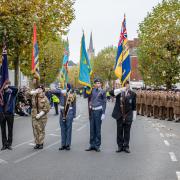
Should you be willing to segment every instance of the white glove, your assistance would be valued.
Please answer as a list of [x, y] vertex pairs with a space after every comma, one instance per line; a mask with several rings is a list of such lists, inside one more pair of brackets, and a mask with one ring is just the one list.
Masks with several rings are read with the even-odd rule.
[[133, 121], [136, 120], [137, 112], [135, 111], [133, 111]]
[[114, 92], [115, 97], [116, 96], [121, 93], [126, 91], [126, 87], [122, 87], [124, 88], [115, 89]]
[[36, 118], [37, 120], [41, 118], [45, 113], [46, 112], [42, 111], [40, 113], [36, 115]]
[[36, 90], [32, 90], [30, 93], [31, 95], [35, 95], [38, 94], [39, 90], [37, 88]]
[[101, 120], [104, 120], [105, 118], [105, 114], [103, 114], [102, 113]]

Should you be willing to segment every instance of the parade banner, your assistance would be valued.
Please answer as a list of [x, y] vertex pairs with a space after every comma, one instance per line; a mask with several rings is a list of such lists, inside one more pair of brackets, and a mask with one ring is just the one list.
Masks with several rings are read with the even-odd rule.
[[124, 15], [124, 19], [122, 23], [120, 38], [118, 45], [118, 49], [116, 59], [115, 68], [114, 66], [115, 71], [115, 75], [119, 78], [122, 84], [123, 85], [130, 76], [131, 72], [131, 68], [129, 52], [128, 42], [126, 26], [126, 18]]
[[62, 67], [60, 71], [60, 82], [62, 85], [64, 89], [66, 87], [65, 84], [67, 85], [67, 84], [69, 80], [68, 73], [68, 69], [69, 55], [69, 43], [67, 39], [67, 44], [65, 48], [64, 54]]
[[39, 64], [39, 54], [37, 40], [36, 24], [34, 24], [33, 31], [33, 42], [32, 57], [32, 73], [35, 79], [41, 80], [40, 79]]
[[86, 50], [85, 39], [84, 32], [82, 38], [81, 42], [81, 46], [80, 59], [79, 76], [79, 83], [82, 84], [82, 85], [87, 87], [86, 93], [87, 92], [89, 95], [91, 92], [91, 83], [90, 76], [92, 71], [91, 68], [90, 61], [88, 57], [87, 51]]

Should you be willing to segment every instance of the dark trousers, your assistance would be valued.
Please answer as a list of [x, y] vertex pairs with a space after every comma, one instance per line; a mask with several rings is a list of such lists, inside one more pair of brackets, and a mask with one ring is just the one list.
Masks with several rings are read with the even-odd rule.
[[55, 113], [57, 116], [59, 114], [58, 109], [58, 103], [55, 103], [54, 101]]
[[121, 147], [129, 148], [130, 135], [130, 131], [132, 122], [123, 122], [122, 119], [118, 119], [117, 122], [117, 141], [118, 147], [123, 148]]
[[91, 111], [90, 126], [90, 144], [91, 148], [99, 148], [101, 144], [101, 126], [102, 122], [101, 118], [102, 114], [102, 110], [93, 110]]
[[[6, 145], [10, 146], [12, 145], [13, 135], [13, 127], [14, 119], [14, 115], [9, 113], [1, 113], [0, 116], [1, 127], [2, 141], [2, 145], [4, 146], [8, 146]], [[7, 123], [8, 130], [8, 134], [6, 134], [6, 125]]]
[[61, 135], [61, 146], [71, 146], [72, 133], [72, 129], [73, 115], [72, 118], [68, 118], [65, 120], [64, 121], [62, 117], [60, 117], [60, 121]]

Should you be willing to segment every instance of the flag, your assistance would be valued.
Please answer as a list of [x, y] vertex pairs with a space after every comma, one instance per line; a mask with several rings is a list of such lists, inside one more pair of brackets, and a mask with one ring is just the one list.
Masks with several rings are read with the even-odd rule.
[[122, 23], [120, 38], [118, 45], [118, 49], [116, 59], [115, 68], [114, 66], [115, 71], [115, 75], [119, 78], [122, 84], [123, 85], [130, 76], [131, 72], [131, 68], [129, 52], [127, 35], [126, 24], [126, 19], [124, 15], [124, 19]]
[[86, 93], [87, 92], [89, 95], [91, 91], [91, 83], [90, 76], [92, 71], [91, 68], [90, 61], [88, 57], [87, 51], [86, 50], [85, 39], [84, 32], [82, 38], [81, 42], [81, 46], [80, 59], [79, 76], [79, 83], [87, 87]]
[[35, 78], [39, 80], [40, 80], [39, 64], [39, 60], [38, 57], [39, 59], [39, 54], [37, 40], [36, 24], [34, 24], [33, 31], [33, 42], [32, 57], [32, 73], [34, 77]]
[[2, 92], [4, 88], [4, 84], [5, 85], [7, 81], [9, 81], [8, 65], [7, 54], [6, 45], [4, 45], [3, 50], [2, 57], [2, 61], [0, 63], [0, 105], [3, 105], [3, 97]]
[[60, 71], [60, 82], [62, 83], [63, 87], [64, 88], [65, 88], [65, 84], [67, 84], [69, 80], [68, 73], [68, 69], [69, 55], [69, 43], [67, 39], [67, 44], [65, 48], [64, 54], [62, 67]]

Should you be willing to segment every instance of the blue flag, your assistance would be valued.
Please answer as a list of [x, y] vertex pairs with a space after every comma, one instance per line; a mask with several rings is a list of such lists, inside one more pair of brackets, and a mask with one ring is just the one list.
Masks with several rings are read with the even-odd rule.
[[126, 23], [126, 19], [124, 15], [124, 21], [123, 19], [121, 31], [120, 38], [118, 45], [118, 49], [117, 54], [115, 66], [115, 74], [120, 80], [122, 84], [123, 85], [130, 76], [131, 72], [131, 68], [129, 52], [128, 43], [127, 34]]
[[7, 51], [5, 46], [3, 49], [2, 58], [2, 62], [0, 64], [0, 105], [3, 105], [3, 99], [2, 92], [4, 88], [4, 84], [5, 85], [7, 81], [9, 81], [8, 65], [7, 56]]
[[82, 38], [81, 42], [81, 46], [80, 61], [79, 76], [79, 83], [82, 84], [82, 85], [87, 87], [87, 91], [86, 92], [90, 94], [91, 90], [91, 83], [90, 76], [92, 71], [91, 68], [90, 61], [88, 57], [87, 51], [86, 50], [85, 39], [84, 32]]

